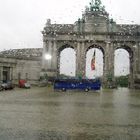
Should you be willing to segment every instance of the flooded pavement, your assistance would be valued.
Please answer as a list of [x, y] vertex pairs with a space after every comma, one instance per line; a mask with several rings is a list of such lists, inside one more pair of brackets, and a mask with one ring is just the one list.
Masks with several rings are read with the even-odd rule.
[[38, 88], [37, 87], [30, 89], [17, 89], [10, 91], [6, 91], [0, 92], [0, 140], [139, 140], [140, 138], [140, 90], [119, 89], [111, 90], [103, 90], [96, 92], [91, 91], [89, 92], [68, 91], [66, 92], [55, 92], [50, 88]]

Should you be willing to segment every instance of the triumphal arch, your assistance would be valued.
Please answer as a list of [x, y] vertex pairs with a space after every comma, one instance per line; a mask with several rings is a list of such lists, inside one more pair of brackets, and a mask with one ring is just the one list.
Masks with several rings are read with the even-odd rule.
[[[100, 0], [92, 0], [89, 6], [86, 7], [81, 19], [79, 19], [73, 24], [51, 24], [51, 20], [47, 20], [46, 26], [42, 32], [43, 36], [43, 46], [42, 67], [42, 71], [47, 73], [49, 76], [53, 76], [57, 77], [59, 73], [60, 53], [62, 50], [69, 47], [74, 49], [76, 52], [76, 74], [81, 73], [85, 74], [86, 52], [91, 48], [97, 48], [101, 50], [103, 54], [103, 85], [106, 86], [113, 84], [115, 80], [114, 75], [114, 53], [116, 49], [122, 48], [128, 51], [130, 58], [130, 74], [129, 79], [130, 87], [133, 88], [140, 87], [140, 25], [135, 25], [117, 24], [113, 20], [109, 18], [109, 15], [106, 11], [104, 5], [103, 7]], [[47, 60], [44, 58], [46, 54], [50, 54], [53, 59]], [[69, 56], [69, 60], [70, 58], [72, 56]]]

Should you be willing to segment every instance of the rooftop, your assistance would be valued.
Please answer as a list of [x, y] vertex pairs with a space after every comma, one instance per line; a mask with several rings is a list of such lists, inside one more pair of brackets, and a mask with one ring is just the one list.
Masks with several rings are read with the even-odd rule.
[[42, 48], [26, 48], [28, 49], [25, 48], [23, 49], [13, 49], [2, 51], [0, 53], [0, 57], [8, 58], [12, 58], [27, 59], [31, 59], [40, 58], [42, 55]]

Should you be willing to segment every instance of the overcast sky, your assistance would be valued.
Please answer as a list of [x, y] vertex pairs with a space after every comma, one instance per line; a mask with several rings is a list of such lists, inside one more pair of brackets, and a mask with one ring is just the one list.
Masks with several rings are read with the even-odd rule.
[[[0, 0], [0, 51], [5, 49], [22, 48], [40, 48], [43, 46], [42, 43], [42, 36], [41, 31], [43, 28], [45, 24], [47, 19], [50, 18], [52, 21], [52, 23], [73, 23], [82, 15], [82, 11], [84, 10], [86, 5], [89, 5], [90, 0]], [[139, 24], [140, 24], [140, 15], [139, 17], [140, 10], [139, 6], [140, 4], [140, 0], [102, 0], [103, 5], [105, 5], [107, 13], [108, 11], [111, 17], [118, 23]]]
[[[48, 18], [52, 19], [52, 22], [61, 23], [73, 23], [82, 15], [82, 11], [84, 10], [86, 5], [89, 5], [90, 0], [0, 0], [0, 50], [6, 49], [19, 48], [25, 48], [42, 47], [42, 36], [40, 31], [42, 30]], [[135, 23], [140, 24], [140, 17], [139, 15], [140, 11], [139, 4], [140, 6], [140, 1], [138, 0], [102, 0], [103, 5], [105, 5], [106, 9], [110, 14], [110, 16], [114, 18], [118, 23]]]

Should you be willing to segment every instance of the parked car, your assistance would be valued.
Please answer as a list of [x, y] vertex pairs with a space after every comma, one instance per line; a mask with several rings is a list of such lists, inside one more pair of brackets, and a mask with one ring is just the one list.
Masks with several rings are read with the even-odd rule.
[[1, 81], [0, 83], [0, 91], [2, 91], [3, 90], [2, 83]]
[[22, 88], [30, 88], [31, 87], [29, 83], [25, 80], [19, 80], [19, 87]]
[[24, 86], [26, 88], [30, 88], [32, 86], [28, 83], [25, 83]]
[[15, 87], [13, 83], [10, 81], [6, 82], [5, 82], [1, 84], [1, 90], [13, 89]]

